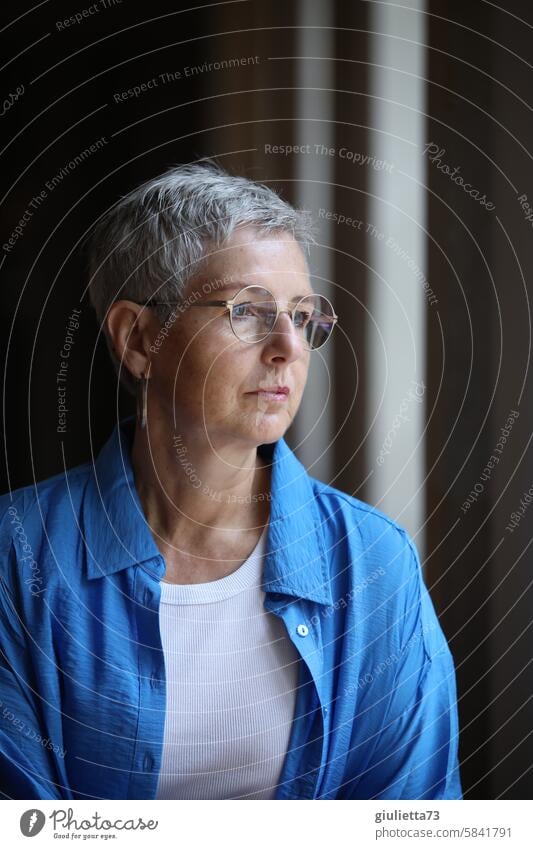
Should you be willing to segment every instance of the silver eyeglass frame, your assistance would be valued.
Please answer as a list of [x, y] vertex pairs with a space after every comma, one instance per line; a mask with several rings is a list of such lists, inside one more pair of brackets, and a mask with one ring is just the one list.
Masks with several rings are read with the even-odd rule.
[[[331, 330], [327, 338], [320, 345], [313, 347], [308, 347], [309, 351], [317, 350], [323, 346], [331, 337], [334, 327], [338, 320], [332, 304], [327, 297], [318, 293], [311, 293], [300, 298], [293, 308], [284, 310], [280, 309], [278, 302], [271, 291], [255, 283], [241, 288], [231, 299], [202, 301], [188, 304], [192, 307], [225, 307], [225, 312], [220, 315], [228, 314], [231, 328], [233, 333], [238, 340], [246, 344], [256, 344], [263, 341], [272, 333], [277, 322], [280, 314], [285, 313], [289, 314], [294, 328], [295, 324], [295, 314], [300, 304], [307, 298], [317, 295], [325, 300], [331, 308], [333, 314], [327, 317], [331, 322]], [[243, 339], [237, 334], [233, 325], [232, 312], [237, 300], [245, 290], [251, 288], [261, 288], [270, 295], [272, 300], [276, 305], [276, 317], [270, 330], [260, 339], [248, 340]], [[143, 302], [135, 302], [145, 306], [170, 306], [179, 305], [182, 301], [158, 301], [152, 297]]]

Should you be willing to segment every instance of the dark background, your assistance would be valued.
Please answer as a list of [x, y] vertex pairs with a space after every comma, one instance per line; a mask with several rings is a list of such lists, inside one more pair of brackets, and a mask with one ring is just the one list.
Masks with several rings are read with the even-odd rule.
[[[2, 115], [2, 245], [6, 242], [33, 197], [80, 152], [103, 136], [107, 142], [48, 192], [11, 251], [2, 250], [1, 312], [3, 445], [1, 492], [28, 484], [90, 459], [108, 436], [118, 415], [133, 412], [133, 400], [119, 391], [85, 291], [87, 275], [80, 244], [99, 215], [122, 194], [171, 165], [213, 155], [230, 171], [269, 182], [291, 200], [294, 196], [294, 162], [289, 158], [266, 158], [263, 142], [289, 143], [296, 138], [295, 118], [299, 95], [295, 71], [298, 29], [309, 3], [244, 1], [201, 5], [183, 13], [175, 3], [123, 0], [62, 31], [55, 24], [91, 4], [53, 2], [10, 5], [2, 12], [3, 98], [23, 84], [25, 93]], [[533, 198], [532, 68], [533, 12], [530, 2], [508, 1], [504, 10], [491, 3], [428, 0], [427, 139], [437, 137], [447, 153], [497, 205], [497, 215], [486, 215], [435, 168], [427, 168], [428, 276], [439, 300], [439, 322], [428, 320], [426, 373], [431, 414], [425, 441], [427, 538], [426, 579], [456, 662], [461, 726], [461, 768], [465, 799], [530, 798], [533, 785], [531, 527], [533, 507], [511, 535], [504, 528], [532, 483], [530, 378], [532, 233], [516, 199], [522, 192]], [[334, 2], [335, 143], [368, 150], [369, 2]], [[335, 305], [356, 352], [360, 383], [357, 402], [341, 427], [354, 394], [355, 376], [347, 373], [334, 387], [336, 486], [365, 500], [367, 458], [363, 441], [371, 411], [365, 401], [365, 314], [339, 292]], [[227, 57], [256, 55], [260, 63], [236, 69], [202, 73], [154, 88], [118, 104], [113, 95], [167, 72]], [[83, 309], [68, 370], [68, 429], [57, 435], [56, 373], [67, 320], [73, 308]], [[338, 160], [335, 175], [336, 209], [365, 217], [367, 173]], [[361, 271], [354, 275], [344, 250], [366, 259], [368, 248], [364, 235], [336, 228], [335, 278], [350, 280], [364, 306], [369, 282]], [[460, 507], [484, 468], [511, 408], [521, 411], [495, 475], [472, 510], [463, 516]], [[340, 373], [347, 361], [339, 334], [333, 360]], [[360, 187], [355, 199], [341, 186]]]

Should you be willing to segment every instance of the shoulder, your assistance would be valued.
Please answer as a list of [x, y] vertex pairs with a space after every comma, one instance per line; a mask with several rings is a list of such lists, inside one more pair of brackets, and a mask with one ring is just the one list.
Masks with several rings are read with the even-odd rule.
[[315, 502], [322, 520], [321, 524], [325, 537], [330, 543], [336, 540], [338, 544], [343, 541], [352, 552], [356, 550], [364, 551], [371, 560], [389, 555], [405, 554], [409, 560], [417, 557], [415, 544], [406, 529], [399, 523], [375, 507], [340, 490], [310, 477], [315, 496]]
[[36, 483], [18, 488], [0, 496], [0, 570], [5, 572], [6, 555], [21, 559], [31, 553], [31, 557], [42, 550], [43, 544], [54, 539], [66, 541], [69, 537], [70, 528], [78, 526], [75, 517], [79, 512], [84, 490], [91, 473], [92, 464], [87, 463], [72, 468]]
[[333, 487], [313, 480], [316, 504], [321, 520], [321, 525], [334, 595], [338, 596], [347, 593], [354, 597], [369, 610], [374, 609], [385, 603], [389, 607], [405, 610], [420, 597], [422, 577], [419, 555], [414, 541], [403, 526], [375, 507]]
[[17, 514], [19, 518], [30, 518], [39, 505], [44, 511], [57, 502], [69, 501], [70, 495], [77, 495], [84, 486], [91, 473], [92, 464], [88, 462], [66, 470], [50, 477], [0, 495], [0, 521], [4, 520], [6, 515], [11, 516]]

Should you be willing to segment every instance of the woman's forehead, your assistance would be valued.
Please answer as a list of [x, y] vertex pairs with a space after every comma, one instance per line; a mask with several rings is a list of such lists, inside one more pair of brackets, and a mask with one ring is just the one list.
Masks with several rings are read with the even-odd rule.
[[204, 261], [199, 276], [192, 282], [193, 288], [204, 287], [211, 292], [217, 292], [222, 298], [229, 298], [241, 288], [250, 285], [262, 285], [277, 295], [290, 293], [292, 295], [313, 293], [307, 261], [299, 243], [289, 234], [258, 235], [254, 228], [243, 228], [236, 232], [220, 246], [210, 252]]
[[235, 232], [216, 248], [210, 251], [207, 260], [208, 264], [224, 268], [239, 267], [249, 267], [268, 270], [274, 268], [287, 268], [302, 272], [307, 269], [307, 262], [301, 246], [290, 233], [274, 233], [266, 235], [253, 228], [243, 228]]

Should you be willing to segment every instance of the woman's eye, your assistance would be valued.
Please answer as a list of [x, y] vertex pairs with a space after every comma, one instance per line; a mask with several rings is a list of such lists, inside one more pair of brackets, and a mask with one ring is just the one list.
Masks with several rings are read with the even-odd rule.
[[233, 318], [238, 318], [249, 317], [253, 314], [252, 305], [249, 303], [242, 303], [244, 304], [235, 305], [233, 308]]
[[311, 312], [305, 311], [298, 311], [295, 315], [295, 322], [296, 326], [304, 326], [308, 323], [311, 318]]

